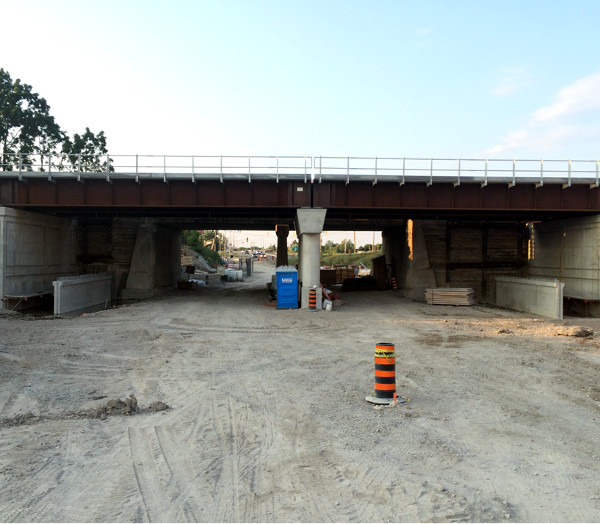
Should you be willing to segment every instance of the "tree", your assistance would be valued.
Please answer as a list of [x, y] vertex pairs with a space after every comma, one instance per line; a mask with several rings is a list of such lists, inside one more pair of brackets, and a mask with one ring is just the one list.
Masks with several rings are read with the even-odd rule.
[[[2, 170], [12, 170], [16, 168], [32, 169], [31, 154], [48, 154], [54, 151], [58, 144], [64, 140], [65, 136], [58, 125], [50, 114], [50, 108], [45, 99], [33, 92], [31, 86], [23, 83], [18, 79], [13, 82], [8, 72], [0, 68], [0, 166]], [[43, 160], [40, 168], [43, 170]]]
[[87, 126], [84, 135], [74, 134], [72, 139], [65, 137], [62, 145], [63, 161], [69, 162], [73, 171], [90, 172], [106, 172], [108, 167], [109, 172], [114, 170], [110, 164], [111, 160], [107, 155], [106, 138], [102, 130], [96, 136]]
[[354, 249], [354, 245], [352, 241], [348, 239], [344, 239], [341, 243], [337, 245], [337, 249], [338, 253], [349, 253], [353, 251]]
[[325, 244], [321, 246], [321, 251], [322, 253], [331, 255], [332, 254], [336, 251], [336, 244], [332, 243], [334, 242], [330, 240], [328, 240]]

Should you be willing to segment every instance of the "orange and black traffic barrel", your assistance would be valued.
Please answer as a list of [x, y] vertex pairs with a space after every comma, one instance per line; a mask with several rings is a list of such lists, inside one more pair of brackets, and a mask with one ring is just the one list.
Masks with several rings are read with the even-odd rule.
[[393, 344], [389, 343], [377, 343], [375, 351], [375, 370], [374, 397], [379, 399], [392, 401], [396, 392], [395, 379], [395, 349]]
[[315, 289], [311, 289], [309, 290], [308, 301], [308, 309], [312, 311], [316, 311], [317, 309], [317, 290]]
[[392, 277], [392, 289], [394, 290], [398, 290], [399, 288], [397, 281], [395, 277]]

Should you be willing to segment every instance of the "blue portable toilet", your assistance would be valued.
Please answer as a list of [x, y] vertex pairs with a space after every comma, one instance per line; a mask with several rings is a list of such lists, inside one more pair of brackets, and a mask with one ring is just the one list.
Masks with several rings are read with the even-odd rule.
[[277, 309], [298, 309], [298, 273], [295, 267], [291, 266], [281, 266], [276, 269], [276, 275]]

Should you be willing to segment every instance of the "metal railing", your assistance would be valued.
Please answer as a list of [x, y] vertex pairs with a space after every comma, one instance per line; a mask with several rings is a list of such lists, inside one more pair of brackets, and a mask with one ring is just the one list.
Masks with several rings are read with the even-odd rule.
[[254, 180], [297, 180], [321, 182], [326, 181], [368, 181], [374, 184], [381, 182], [423, 182], [429, 185], [436, 183], [478, 183], [484, 186], [495, 183], [505, 183], [513, 186], [519, 183], [534, 183], [539, 186], [546, 184], [588, 184], [598, 187], [600, 182], [599, 160], [562, 160], [443, 158], [383, 157], [265, 156], [199, 155], [28, 155], [8, 154], [0, 157], [0, 178], [17, 178], [21, 180], [44, 178], [51, 180], [66, 178], [87, 179], [91, 178], [118, 179], [158, 179], [167, 182], [171, 180], [220, 180], [246, 180], [250, 183]]
[[93, 178], [103, 178], [109, 181], [113, 179], [132, 179], [138, 182], [142, 179], [177, 180], [218, 180], [222, 182], [226, 180], [272, 180], [277, 181], [287, 179], [310, 181], [312, 171], [312, 157], [304, 156], [174, 155], [72, 155], [68, 158], [63, 155], [22, 155], [10, 154], [0, 158], [0, 178], [16, 178], [20, 179], [45, 178], [49, 180], [64, 178], [88, 179]]
[[558, 160], [484, 159], [460, 158], [456, 159], [438, 158], [427, 158], [353, 157], [314, 157], [314, 175], [316, 181], [333, 180], [342, 180], [346, 182], [362, 180], [375, 183], [392, 181], [402, 184], [409, 182], [424, 182], [430, 185], [436, 182], [458, 185], [462, 183], [479, 183], [483, 186], [493, 183], [506, 183], [513, 186], [518, 183], [534, 183], [541, 186], [545, 183], [569, 185], [574, 184], [589, 184], [598, 187], [600, 181], [599, 160]]

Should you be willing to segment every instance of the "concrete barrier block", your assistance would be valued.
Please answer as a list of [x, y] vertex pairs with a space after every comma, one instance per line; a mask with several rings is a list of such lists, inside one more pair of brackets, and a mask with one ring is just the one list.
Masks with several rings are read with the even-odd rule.
[[111, 304], [112, 275], [108, 273], [87, 275], [68, 277], [62, 277], [53, 282], [54, 292], [54, 314], [57, 315], [100, 305]]
[[496, 305], [541, 316], [563, 320], [563, 295], [564, 283], [557, 280], [548, 280], [498, 276], [495, 280]]

